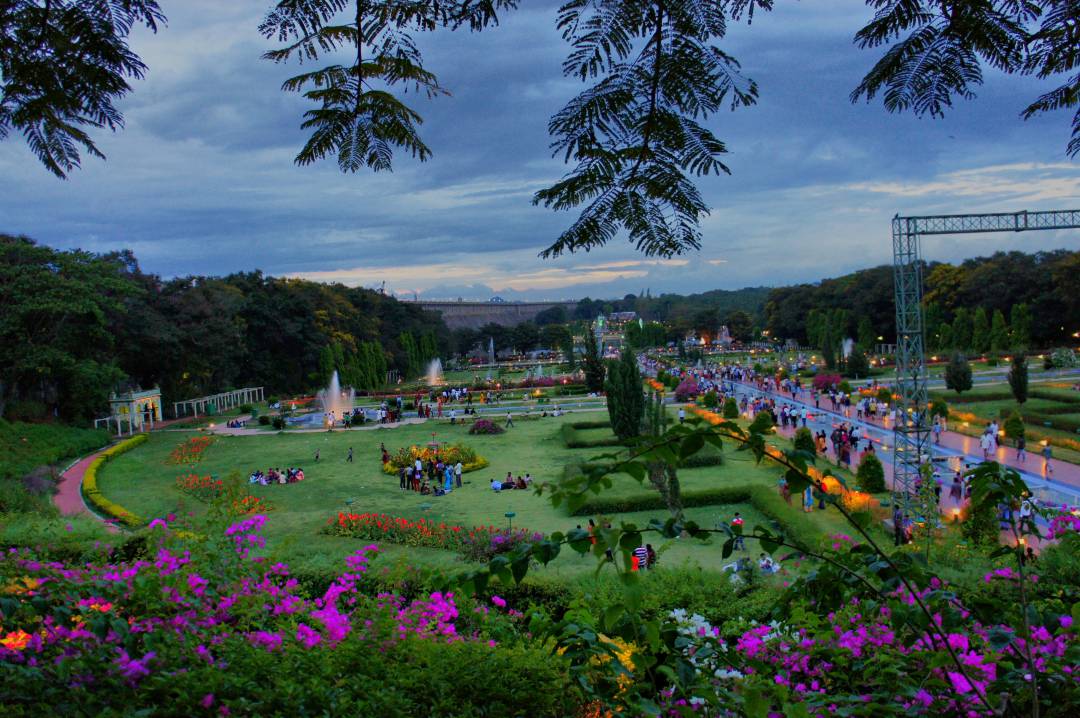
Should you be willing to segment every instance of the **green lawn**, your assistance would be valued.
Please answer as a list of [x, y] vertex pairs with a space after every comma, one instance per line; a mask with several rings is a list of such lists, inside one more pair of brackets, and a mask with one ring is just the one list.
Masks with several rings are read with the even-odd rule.
[[[378, 512], [415, 519], [421, 517], [464, 525], [507, 525], [507, 512], [515, 512], [514, 525], [544, 532], [565, 531], [588, 520], [583, 517], [571, 517], [531, 491], [492, 492], [488, 487], [491, 478], [530, 473], [538, 481], [557, 481], [567, 462], [584, 460], [610, 449], [567, 449], [559, 431], [562, 422], [601, 419], [607, 414], [597, 412], [522, 422], [499, 436], [469, 436], [465, 426], [423, 424], [379, 429], [308, 433], [293, 432], [242, 437], [218, 437], [194, 472], [222, 476], [234, 470], [246, 475], [256, 468], [302, 466], [307, 478], [300, 484], [251, 487], [252, 493], [269, 499], [275, 506], [266, 530], [273, 550], [287, 561], [309, 564], [335, 564], [358, 544], [355, 540], [322, 535], [319, 530], [337, 511]], [[190, 434], [182, 432], [158, 432], [146, 444], [108, 463], [99, 475], [99, 487], [108, 498], [145, 517], [159, 516], [172, 511], [202, 511], [203, 504], [176, 491], [175, 478], [190, 469], [165, 463], [172, 449]], [[390, 451], [404, 445], [428, 443], [434, 430], [439, 441], [467, 443], [490, 461], [490, 467], [465, 475], [465, 486], [445, 497], [421, 496], [412, 492], [400, 492], [397, 479], [381, 472], [378, 449], [383, 441]], [[725, 466], [683, 470], [679, 473], [683, 490], [706, 488], [721, 482], [753, 483], [775, 488], [780, 473], [778, 468], [754, 464], [747, 454], [730, 452]], [[725, 564], [718, 547], [685, 540], [673, 542], [668, 549], [670, 563], [688, 561], [710, 569]], [[736, 509], [744, 514], [748, 527], [768, 523], [749, 505], [726, 505], [692, 508], [686, 514], [707, 528], [728, 520]], [[389, 556], [407, 556], [410, 562], [443, 567], [461, 564], [454, 555], [436, 550], [386, 546]], [[793, 520], [810, 521], [823, 532], [843, 530], [842, 520], [832, 512], [816, 512], [807, 516], [795, 511]], [[596, 567], [593, 558], [565, 555], [549, 571], [577, 573]], [[626, 476], [618, 476], [610, 494], [629, 495], [651, 492]], [[619, 517], [643, 525], [651, 518], [666, 518], [664, 511], [625, 514]], [[356, 454], [353, 465], [344, 461], [350, 445]], [[320, 451], [320, 461], [314, 462], [315, 449]]]

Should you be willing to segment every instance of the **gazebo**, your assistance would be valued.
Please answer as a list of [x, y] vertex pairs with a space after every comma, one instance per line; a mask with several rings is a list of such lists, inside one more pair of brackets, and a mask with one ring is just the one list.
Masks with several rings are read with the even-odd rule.
[[103, 423], [111, 429], [112, 421], [116, 423], [117, 434], [124, 434], [124, 424], [127, 424], [128, 433], [132, 434], [149, 429], [153, 429], [154, 423], [162, 421], [160, 387], [147, 390], [134, 390], [118, 394], [112, 393], [109, 400], [111, 412], [110, 416], [95, 420], [95, 427]]

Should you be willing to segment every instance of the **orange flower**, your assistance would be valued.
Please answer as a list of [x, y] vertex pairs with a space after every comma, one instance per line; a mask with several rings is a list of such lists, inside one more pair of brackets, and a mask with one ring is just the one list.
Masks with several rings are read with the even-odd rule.
[[25, 649], [31, 636], [21, 629], [16, 631], [8, 633], [4, 638], [0, 639], [0, 645], [12, 650], [20, 651]]

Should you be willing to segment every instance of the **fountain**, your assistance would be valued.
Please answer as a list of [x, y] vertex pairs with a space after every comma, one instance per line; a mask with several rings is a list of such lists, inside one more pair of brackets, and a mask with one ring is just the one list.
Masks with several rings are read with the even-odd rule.
[[426, 382], [428, 386], [440, 386], [444, 384], [442, 364], [440, 358], [435, 358], [429, 363], [426, 374]]
[[338, 373], [335, 369], [327, 387], [317, 392], [316, 399], [322, 411], [289, 418], [289, 423], [294, 425], [317, 426], [330, 427], [344, 419], [346, 413], [352, 411], [355, 398], [355, 389], [342, 390]]
[[851, 355], [855, 344], [854, 339], [848, 338], [843, 341], [842, 346], [842, 355], [845, 360]]
[[538, 364], [536, 370], [536, 375], [534, 375], [538, 378], [543, 378], [544, 375], [543, 370], [543, 366]]

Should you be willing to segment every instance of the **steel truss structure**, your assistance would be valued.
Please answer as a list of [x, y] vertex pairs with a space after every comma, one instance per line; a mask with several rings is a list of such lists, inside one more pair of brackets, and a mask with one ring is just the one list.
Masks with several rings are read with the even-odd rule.
[[1080, 210], [902, 217], [898, 215], [892, 219], [892, 230], [897, 337], [896, 350], [896, 367], [898, 403], [897, 419], [894, 426], [893, 489], [894, 501], [902, 502], [905, 512], [911, 514], [911, 504], [922, 466], [930, 461], [930, 441], [931, 423], [928, 404], [928, 377], [925, 359], [925, 342], [922, 299], [923, 266], [920, 256], [920, 238], [927, 235], [1066, 229], [1080, 229]]

